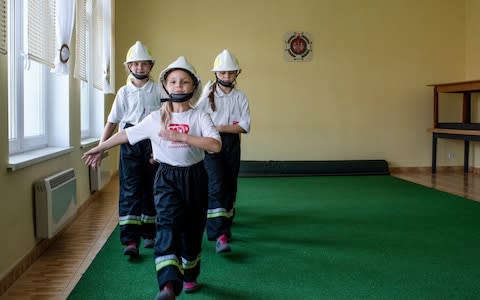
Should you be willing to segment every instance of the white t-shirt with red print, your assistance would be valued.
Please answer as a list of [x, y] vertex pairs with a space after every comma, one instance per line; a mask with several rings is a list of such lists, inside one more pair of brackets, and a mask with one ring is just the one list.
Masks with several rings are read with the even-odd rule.
[[[161, 118], [160, 111], [158, 110], [153, 112], [146, 117], [138, 124], [125, 130], [130, 144], [134, 144], [141, 140], [150, 139], [152, 144], [153, 157], [156, 161], [174, 166], [184, 167], [193, 165], [203, 160], [205, 154], [204, 150], [187, 144], [182, 142], [175, 142], [164, 139], [159, 136], [161, 128]], [[221, 142], [220, 136], [214, 125], [210, 115], [197, 109], [191, 109], [187, 111], [179, 113], [172, 113], [170, 125], [168, 129], [196, 136], [211, 137]]]

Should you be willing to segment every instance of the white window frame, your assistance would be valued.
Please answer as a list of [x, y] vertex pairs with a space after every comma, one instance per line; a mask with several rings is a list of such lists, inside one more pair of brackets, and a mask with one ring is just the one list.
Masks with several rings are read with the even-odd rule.
[[[26, 12], [25, 8], [28, 0], [13, 0], [9, 2], [8, 13], [9, 22], [8, 29], [9, 33], [8, 50], [8, 92], [9, 142], [9, 158], [8, 169], [13, 170], [19, 169], [56, 156], [72, 151], [73, 147], [70, 146], [69, 121], [69, 81], [68, 76], [51, 73], [47, 65], [28, 59], [24, 49], [26, 22]], [[33, 135], [28, 135], [26, 123], [32, 121], [37, 124], [31, 128], [40, 129]], [[38, 72], [33, 76], [34, 80], [26, 81], [26, 76], [38, 68]], [[40, 95], [40, 98], [30, 98], [29, 94]], [[29, 115], [29, 112], [34, 112], [34, 115]], [[31, 99], [38, 100], [32, 102]]]
[[[113, 22], [109, 13], [113, 10], [113, 1], [109, 0], [80, 0], [76, 3], [81, 5], [86, 4], [86, 16], [82, 18], [77, 14], [77, 22], [84, 19], [86, 22], [86, 41], [82, 42], [84, 48], [76, 50], [83, 53], [77, 57], [76, 64], [76, 68], [82, 68], [75, 70], [75, 76], [81, 80], [80, 86], [81, 118], [81, 142], [82, 146], [87, 146], [98, 141], [103, 131], [105, 117], [104, 112], [104, 94], [112, 92], [110, 85], [113, 85], [113, 77], [110, 70], [106, 71], [102, 70], [102, 66], [109, 66], [113, 65], [114, 55], [98, 55], [106, 49], [113, 49], [113, 40], [111, 37]], [[104, 76], [104, 72], [108, 77], [109, 81], [105, 83], [101, 80]], [[111, 47], [105, 47], [104, 43], [109, 43]], [[90, 47], [87, 45], [98, 45], [94, 47]], [[81, 27], [77, 23], [77, 28]]]
[[81, 81], [80, 86], [81, 119], [81, 135], [82, 145], [98, 141], [103, 131], [104, 119], [104, 94], [99, 90], [94, 87], [92, 81], [87, 82]]
[[[46, 130], [46, 119], [40, 120], [36, 118], [40, 116], [45, 116], [46, 92], [46, 66], [30, 61], [26, 58], [23, 51], [24, 47], [25, 18], [24, 1], [16, 1], [10, 4], [13, 17], [11, 18], [13, 26], [10, 27], [11, 37], [9, 45], [9, 92], [9, 148], [10, 154], [29, 151], [34, 149], [46, 147], [48, 138]], [[28, 108], [23, 98], [26, 98], [24, 86], [25, 84], [25, 77], [29, 75], [37, 79], [37, 83], [31, 90], [37, 92], [38, 98], [29, 102], [36, 107]], [[35, 136], [27, 136], [25, 133], [24, 118], [29, 119], [24, 113], [24, 110], [38, 113], [33, 117], [37, 120], [38, 132]]]

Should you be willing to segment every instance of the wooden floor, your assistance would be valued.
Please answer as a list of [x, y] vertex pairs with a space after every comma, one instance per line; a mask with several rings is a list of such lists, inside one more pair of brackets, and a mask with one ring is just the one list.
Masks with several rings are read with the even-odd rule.
[[112, 232], [118, 223], [118, 180], [114, 178], [99, 192], [91, 200], [88, 205], [76, 219], [25, 273], [2, 295], [0, 299], [23, 300], [29, 300], [66, 299], [82, 275]]
[[[31, 299], [66, 299], [84, 272], [116, 226], [118, 221], [117, 213], [118, 191], [118, 182], [115, 178], [104, 188], [70, 226], [18, 280], [2, 295], [0, 299], [24, 300]], [[480, 175], [471, 173], [465, 175], [462, 170], [449, 170], [445, 172], [440, 171], [434, 175], [427, 171], [421, 172], [392, 171], [392, 175], [397, 177], [468, 198], [480, 202]]]
[[403, 179], [453, 194], [461, 196], [476, 201], [480, 201], [480, 174], [476, 173], [463, 173], [463, 166], [455, 169], [449, 169], [445, 171], [439, 171], [435, 174], [431, 174], [430, 169], [417, 172], [396, 171], [392, 170], [390, 175]]

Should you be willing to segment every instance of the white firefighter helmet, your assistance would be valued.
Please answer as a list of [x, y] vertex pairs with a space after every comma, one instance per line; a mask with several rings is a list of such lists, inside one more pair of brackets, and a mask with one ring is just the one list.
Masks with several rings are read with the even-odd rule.
[[196, 72], [195, 68], [188, 62], [184, 56], [180, 56], [173, 62], [166, 67], [160, 74], [160, 80], [162, 84], [164, 84], [166, 79], [166, 75], [168, 75], [169, 71], [173, 70], [174, 69], [182, 69], [187, 71], [193, 76], [195, 81], [195, 85], [199, 85], [200, 81], [200, 79]]
[[227, 71], [240, 71], [241, 69], [236, 58], [235, 57], [229, 50], [225, 49], [215, 58], [213, 69], [211, 70], [212, 72]]
[[144, 45], [139, 41], [138, 41], [132, 46], [131, 46], [127, 53], [126, 58], [124, 65], [126, 65], [131, 62], [138, 61], [151, 61], [154, 65], [155, 61], [147, 47]]
[[160, 81], [161, 93], [164, 95], [168, 95], [168, 93], [165, 89], [166, 78], [170, 72], [177, 69], [181, 69], [186, 71], [191, 74], [192, 78], [194, 81], [195, 89], [193, 95], [190, 99], [191, 103], [195, 103], [198, 99], [202, 91], [202, 87], [200, 79], [194, 67], [188, 62], [184, 56], [179, 56], [175, 61], [170, 64], [161, 72], [159, 77]]

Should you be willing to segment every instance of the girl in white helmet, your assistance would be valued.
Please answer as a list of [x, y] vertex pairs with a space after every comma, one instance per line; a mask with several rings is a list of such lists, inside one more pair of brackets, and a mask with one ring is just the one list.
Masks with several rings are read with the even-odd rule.
[[207, 199], [207, 176], [203, 163], [205, 152], [219, 152], [221, 148], [221, 138], [208, 114], [192, 107], [201, 93], [201, 84], [195, 70], [184, 57], [180, 57], [160, 73], [160, 88], [165, 102], [160, 109], [152, 113], [136, 125], [114, 135], [109, 139], [84, 154], [85, 163], [89, 165], [97, 154], [116, 145], [126, 143], [134, 144], [142, 140], [150, 139], [152, 143], [153, 157], [160, 164], [155, 177], [154, 189], [155, 205], [157, 214], [155, 247], [154, 251], [158, 285], [160, 290], [155, 299], [174, 299], [181, 291], [192, 292], [198, 290], [197, 278], [200, 273], [200, 258], [202, 239], [206, 221]]
[[213, 84], [207, 84], [197, 107], [210, 114], [215, 125], [221, 136], [222, 142], [222, 149], [220, 153], [207, 153], [204, 162], [208, 175], [209, 198], [207, 221], [207, 235], [209, 240], [216, 241], [216, 252], [220, 253], [230, 251], [231, 228], [234, 214], [237, 190], [237, 181], [240, 165], [240, 134], [250, 132], [250, 119], [249, 102], [245, 94], [236, 88], [235, 84], [241, 69], [235, 56], [228, 50], [224, 50], [215, 58], [213, 69], [216, 79]]
[[[120, 186], [119, 197], [119, 216], [120, 238], [121, 242], [124, 246], [123, 255], [139, 256], [139, 247], [142, 237], [144, 240], [144, 248], [150, 248], [154, 247], [155, 229], [155, 219], [156, 215], [153, 197], [153, 181], [158, 164], [150, 161], [152, 152], [150, 140], [145, 140], [133, 145], [121, 145], [119, 167], [119, 182]], [[150, 73], [155, 62], [149, 51], [139, 40], [138, 41], [128, 50], [124, 64], [129, 74], [126, 85], [121, 87], [116, 96], [101, 137], [100, 144], [102, 144], [111, 137], [118, 125], [120, 131], [137, 124], [151, 112], [159, 109], [161, 105], [161, 96], [159, 87], [150, 77]], [[95, 167], [101, 164], [102, 152], [91, 157], [91, 165]]]

